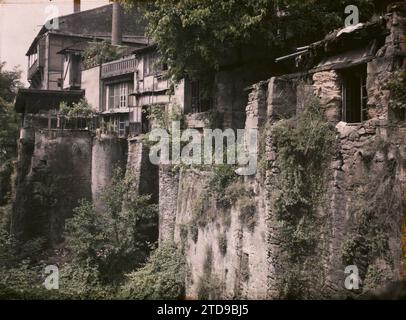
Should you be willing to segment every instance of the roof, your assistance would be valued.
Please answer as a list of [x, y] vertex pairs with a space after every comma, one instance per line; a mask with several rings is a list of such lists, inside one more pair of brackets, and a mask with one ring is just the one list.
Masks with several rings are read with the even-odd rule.
[[138, 48], [134, 50], [133, 51], [134, 54], [140, 54], [149, 52], [154, 51], [157, 49], [157, 45], [155, 44], [149, 44], [144, 47], [140, 48]]
[[[81, 54], [89, 45], [92, 42], [99, 40], [100, 39], [94, 39], [90, 41], [89, 40], [81, 41], [80, 41], [61, 50], [56, 53], [58, 54]], [[125, 56], [130, 55], [133, 53], [135, 45], [133, 43], [129, 43], [125, 41], [124, 40], [122, 45], [116, 47], [120, 47], [121, 57]], [[139, 43], [138, 44], [138, 50], [143, 49], [146, 45]]]
[[[38, 41], [44, 34], [49, 33], [64, 36], [91, 38], [103, 40], [111, 40], [112, 12], [112, 4], [108, 5], [59, 17], [59, 29], [55, 30], [48, 30], [44, 25], [39, 32], [31, 44], [26, 54], [29, 55], [34, 52]], [[123, 41], [125, 42], [137, 44], [147, 44], [148, 40], [145, 36], [146, 23], [141, 10], [143, 9], [135, 8], [130, 10], [123, 10], [122, 23], [123, 21]]]
[[84, 51], [87, 48], [88, 44], [89, 46], [88, 41], [81, 41], [65, 48], [58, 52], [56, 53], [60, 54], [75, 53], [80, 53]]
[[[358, 61], [365, 60], [374, 55], [377, 48], [377, 41], [384, 38], [389, 32], [386, 28], [386, 19], [382, 17], [379, 20], [363, 23], [333, 31], [322, 40], [311, 44], [305, 47], [298, 48], [296, 52], [283, 57], [277, 58], [275, 62], [278, 62], [292, 58], [296, 58], [296, 66], [300, 69], [309, 69], [315, 67], [326, 67], [330, 65], [331, 68], [343, 64], [351, 64], [351, 61]], [[349, 55], [350, 52], [354, 53]]]
[[76, 103], [80, 101], [84, 96], [84, 90], [49, 90], [27, 89], [19, 89], [16, 100], [15, 107], [16, 112], [21, 113], [37, 113], [41, 110], [47, 110], [58, 109], [61, 102], [65, 102], [69, 104]]

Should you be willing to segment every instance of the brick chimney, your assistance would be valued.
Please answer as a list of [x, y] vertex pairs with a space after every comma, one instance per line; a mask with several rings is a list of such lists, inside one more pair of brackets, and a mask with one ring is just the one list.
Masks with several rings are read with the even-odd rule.
[[112, 25], [112, 44], [115, 45], [121, 45], [122, 43], [122, 8], [119, 2], [117, 0], [113, 2]]
[[74, 0], [74, 9], [73, 7], [74, 13], [77, 13], [81, 11], [81, 0]]

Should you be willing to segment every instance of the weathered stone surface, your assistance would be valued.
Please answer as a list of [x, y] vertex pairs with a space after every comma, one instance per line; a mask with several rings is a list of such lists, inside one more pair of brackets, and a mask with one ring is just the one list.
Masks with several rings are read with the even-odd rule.
[[315, 95], [319, 97], [322, 105], [325, 109], [326, 118], [330, 121], [335, 122], [340, 121], [341, 117], [341, 104], [342, 100], [341, 87], [342, 85], [341, 80], [337, 72], [333, 70], [315, 73], [313, 76], [314, 86]]
[[[253, 203], [256, 209], [255, 213], [257, 221], [253, 232], [246, 227], [239, 217], [241, 208], [237, 205], [230, 209], [216, 209], [215, 204], [209, 200], [205, 200], [204, 207], [206, 208], [203, 214], [207, 216], [207, 224], [204, 226], [193, 224], [196, 206], [205, 194], [207, 182], [211, 174], [210, 172], [191, 170], [182, 170], [178, 173], [171, 171], [167, 168], [161, 168], [160, 175], [161, 196], [160, 201], [160, 241], [175, 241], [184, 251], [188, 265], [189, 273], [186, 283], [186, 295], [190, 298], [197, 298], [201, 281], [210, 282], [205, 273], [206, 253], [209, 247], [212, 253], [211, 279], [220, 289], [219, 293], [221, 298], [265, 299], [267, 295], [267, 262], [266, 238], [267, 230], [265, 221], [266, 214], [262, 187], [255, 182], [256, 192]], [[224, 237], [226, 242], [226, 253], [220, 250], [218, 242], [219, 237]], [[191, 233], [191, 227], [197, 228], [198, 233], [195, 240]], [[188, 230], [185, 239], [184, 230]]]
[[296, 87], [294, 83], [287, 79], [279, 78], [274, 77], [270, 79], [268, 86], [268, 97], [267, 101], [268, 105], [268, 119], [272, 122], [280, 119], [289, 117], [293, 116], [296, 112], [297, 99], [296, 98]]
[[177, 209], [178, 193], [179, 183], [179, 172], [171, 170], [171, 167], [161, 166], [159, 172], [159, 242], [161, 243], [174, 241], [176, 219]]
[[16, 190], [16, 197], [14, 202], [12, 220], [12, 233], [23, 241], [39, 237], [45, 238], [50, 246], [55, 246], [61, 242], [65, 220], [72, 216], [72, 210], [77, 207], [81, 199], [91, 200], [91, 174], [92, 152], [92, 133], [81, 131], [35, 131], [35, 145], [23, 144], [20, 150], [20, 163], [18, 171]]
[[114, 136], [102, 135], [100, 137], [96, 136], [93, 140], [92, 153], [92, 181], [91, 179], [92, 197], [97, 209], [102, 211], [103, 205], [99, 198], [100, 194], [108, 184], [113, 176], [115, 170], [119, 168], [125, 169], [127, 148], [127, 141], [124, 139], [120, 139]]

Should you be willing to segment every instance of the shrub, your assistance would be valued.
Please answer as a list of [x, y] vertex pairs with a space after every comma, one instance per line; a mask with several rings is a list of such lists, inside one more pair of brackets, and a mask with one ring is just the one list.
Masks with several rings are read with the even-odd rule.
[[174, 244], [164, 244], [153, 252], [144, 267], [127, 275], [127, 281], [121, 288], [120, 297], [127, 299], [138, 299], [142, 300], [147, 299], [153, 300], [160, 299], [181, 299], [184, 295], [184, 288], [186, 273], [186, 266], [184, 258], [177, 249]]
[[[299, 288], [307, 285], [308, 278], [315, 277], [320, 270], [305, 268], [317, 258], [316, 254], [324, 220], [317, 214], [318, 207], [323, 203], [324, 189], [328, 167], [327, 163], [333, 155], [335, 138], [335, 131], [331, 124], [324, 119], [324, 110], [317, 98], [312, 97], [306, 102], [307, 106], [299, 116], [285, 120], [281, 120], [272, 127], [271, 134], [272, 140], [278, 153], [278, 157], [274, 165], [274, 171], [279, 173], [271, 177], [272, 184], [271, 197], [275, 218], [280, 226], [278, 233], [279, 240], [285, 253], [283, 256], [284, 264], [289, 265], [285, 278], [281, 280], [279, 289], [282, 297], [290, 294], [291, 290], [286, 288]], [[308, 292], [303, 292], [303, 296], [296, 298], [309, 298]], [[306, 269], [303, 273], [296, 271]]]
[[203, 276], [199, 278], [197, 286], [197, 291], [198, 299], [201, 300], [215, 299], [219, 299], [221, 295], [221, 282], [216, 276], [212, 274], [213, 260], [213, 252], [211, 246], [206, 248], [205, 258], [203, 266]]
[[63, 265], [60, 270], [59, 293], [62, 296], [66, 299], [105, 299], [113, 296], [115, 289], [104, 284], [101, 281], [100, 273], [96, 265], [89, 259], [82, 261], [72, 261]]
[[225, 189], [223, 197], [223, 202], [229, 205], [230, 206], [235, 203], [236, 203], [238, 199], [240, 199], [248, 194], [248, 193], [244, 184], [241, 180], [236, 180], [236, 181], [232, 183]]
[[383, 88], [391, 91], [390, 107], [394, 109], [400, 109], [405, 110], [406, 108], [406, 92], [405, 88], [406, 84], [406, 80], [402, 77], [402, 72], [398, 72], [393, 74], [386, 84], [385, 84]]
[[121, 57], [125, 53], [123, 48], [111, 45], [108, 41], [102, 41], [100, 42], [91, 42], [88, 46], [84, 51], [82, 55], [84, 68], [87, 69], [97, 66], [101, 64], [115, 60]]
[[97, 212], [93, 204], [87, 201], [82, 201], [80, 206], [76, 208], [74, 216], [66, 222], [66, 246], [72, 258], [82, 262], [90, 259], [90, 264], [97, 266], [103, 281], [110, 282], [121, 281], [125, 273], [143, 264], [149, 253], [151, 245], [157, 240], [157, 225], [158, 221], [157, 206], [151, 203], [151, 196], [133, 196], [134, 184], [134, 177], [128, 175], [124, 177], [121, 170], [116, 170], [111, 182], [102, 193], [102, 198], [104, 206], [104, 212]]
[[208, 184], [210, 195], [214, 196], [220, 206], [224, 208], [227, 208], [231, 206], [230, 199], [226, 197], [226, 189], [234, 182], [238, 180], [238, 176], [235, 172], [235, 167], [231, 165], [219, 165], [214, 168], [213, 174]]
[[73, 103], [70, 107], [66, 102], [62, 102], [59, 107], [59, 110], [60, 114], [64, 115], [68, 118], [76, 118], [80, 117], [85, 118], [91, 118], [94, 114], [95, 113], [92, 107], [87, 101], [86, 99], [82, 99], [77, 103]]
[[199, 300], [213, 300], [220, 299], [221, 297], [221, 286], [222, 284], [220, 280], [216, 276], [212, 276], [208, 278], [204, 277], [200, 277], [197, 286], [197, 296]]

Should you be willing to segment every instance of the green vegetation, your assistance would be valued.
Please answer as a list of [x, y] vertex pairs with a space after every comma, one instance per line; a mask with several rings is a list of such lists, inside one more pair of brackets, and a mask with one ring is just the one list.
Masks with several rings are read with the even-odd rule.
[[115, 60], [121, 57], [125, 54], [125, 47], [112, 46], [109, 42], [105, 41], [100, 42], [91, 42], [88, 46], [84, 51], [82, 55], [83, 59], [83, 64], [85, 69], [89, 69], [102, 64], [108, 62]]
[[219, 165], [214, 167], [213, 174], [208, 184], [209, 193], [214, 197], [218, 205], [223, 208], [228, 208], [231, 206], [234, 199], [230, 197], [226, 192], [228, 187], [238, 180], [239, 176], [235, 172], [235, 166], [229, 165], [223, 164], [225, 165]]
[[212, 274], [213, 264], [213, 252], [211, 246], [206, 248], [205, 258], [203, 266], [203, 275], [199, 280], [197, 286], [197, 291], [198, 299], [200, 300], [219, 299], [221, 295], [221, 282], [216, 276]]
[[395, 72], [391, 77], [384, 87], [385, 90], [390, 90], [391, 94], [390, 105], [391, 108], [396, 109], [405, 110], [406, 108], [406, 81], [403, 77], [401, 72]]
[[[233, 56], [240, 62], [253, 61], [259, 55], [270, 57], [297, 49], [295, 48], [321, 39], [326, 33], [344, 25], [344, 8], [350, 4], [359, 6], [362, 22], [371, 17], [374, 0], [307, 1], [289, 0], [260, 0], [232, 1], [222, 0], [216, 1], [202, 0], [179, 1], [175, 0], [160, 0], [156, 1], [148, 1], [146, 7], [146, 16], [148, 23], [149, 36], [157, 43], [163, 62], [168, 64], [171, 77], [178, 80], [187, 75], [193, 79], [206, 79], [209, 85], [213, 72]], [[122, 0], [126, 3], [137, 5], [137, 0]], [[246, 48], [252, 48], [248, 55]]]
[[[219, 217], [221, 213], [224, 219], [229, 219], [229, 210], [238, 197], [238, 193], [241, 192], [240, 188], [244, 187], [239, 183], [239, 190], [234, 193], [233, 191], [228, 192], [228, 188], [238, 181], [238, 176], [235, 172], [234, 166], [230, 165], [218, 165], [213, 168], [213, 172], [204, 190], [194, 203], [193, 210], [193, 218], [190, 224], [194, 228], [204, 228], [211, 220]], [[194, 237], [197, 241], [198, 230], [193, 231]]]
[[150, 196], [136, 196], [132, 194], [135, 189], [135, 180], [133, 176], [124, 173], [118, 168], [110, 183], [101, 196], [104, 209], [102, 213], [98, 212], [92, 203], [85, 201], [75, 211], [74, 217], [66, 222], [66, 248], [72, 255], [74, 260], [87, 263], [90, 261], [92, 265], [96, 266], [100, 275], [100, 280], [106, 283], [119, 283], [123, 278], [125, 273], [129, 272], [140, 266], [147, 258], [151, 246], [157, 237], [158, 210], [156, 205], [150, 203]]
[[389, 143], [378, 137], [376, 140], [371, 142], [369, 157], [375, 159], [378, 154], [383, 155], [383, 166], [378, 165], [368, 164], [369, 174], [357, 182], [358, 187], [354, 190], [354, 194], [350, 206], [351, 218], [350, 225], [354, 226], [347, 232], [346, 239], [343, 244], [342, 249], [342, 260], [344, 265], [357, 265], [361, 279], [368, 279], [370, 289], [375, 285], [383, 282], [374, 280], [392, 276], [391, 272], [378, 275], [374, 272], [385, 264], [391, 265], [393, 257], [390, 256], [390, 240], [389, 235], [391, 234], [396, 238], [401, 238], [401, 231], [400, 226], [402, 225], [401, 216], [392, 214], [395, 212], [402, 212], [402, 205], [403, 197], [401, 185], [396, 176], [397, 163], [398, 159], [388, 159], [387, 155], [390, 147]]
[[239, 218], [241, 223], [252, 233], [254, 230], [257, 223], [256, 205], [255, 200], [251, 197], [244, 195], [238, 202], [237, 206], [239, 207], [240, 211]]
[[[95, 205], [84, 199], [75, 210], [74, 216], [66, 222], [65, 245], [54, 252], [44, 252], [44, 242], [41, 238], [19, 244], [9, 233], [10, 223], [10, 210], [0, 210], [0, 297], [7, 299], [111, 299], [120, 298], [174, 299], [182, 297], [184, 291], [185, 267], [182, 254], [172, 245], [166, 245], [156, 249], [158, 215], [157, 206], [151, 202], [150, 196], [135, 196], [134, 176], [117, 169], [110, 183], [101, 194], [100, 199], [104, 210], [96, 210]], [[43, 285], [45, 265], [56, 264], [60, 267], [59, 291], [46, 291]]]
[[20, 120], [14, 110], [13, 102], [15, 98], [18, 88], [21, 87], [20, 78], [21, 72], [15, 69], [12, 71], [4, 71], [5, 63], [0, 62], [0, 206], [7, 205], [12, 191], [12, 176], [14, 172], [14, 166], [13, 162], [17, 159], [17, 141], [19, 134]]
[[276, 163], [279, 173], [273, 177], [272, 182], [271, 200], [273, 204], [273, 214], [280, 225], [280, 242], [285, 254], [284, 259], [289, 271], [280, 284], [281, 296], [288, 298], [307, 298], [311, 297], [310, 291], [313, 286], [306, 282], [311, 278], [312, 270], [307, 267], [315, 257], [320, 239], [321, 226], [323, 222], [316, 211], [322, 203], [327, 164], [334, 152], [335, 130], [324, 118], [324, 111], [319, 102], [316, 98], [311, 97], [307, 102], [307, 109], [299, 117], [286, 120], [282, 120], [273, 127], [271, 135], [278, 153], [278, 158]]
[[168, 113], [167, 111], [166, 113], [165, 106], [161, 105], [150, 105], [146, 110], [142, 110], [147, 114], [147, 119], [151, 121], [152, 123], [160, 128], [166, 129], [170, 131], [172, 127], [172, 122], [177, 121], [181, 121], [181, 128], [183, 128], [184, 120], [182, 112], [178, 105], [172, 105]]
[[165, 244], [157, 249], [151, 256], [145, 266], [127, 275], [127, 280], [121, 290], [121, 296], [126, 299], [178, 299], [184, 297], [184, 284], [186, 273], [186, 265], [183, 257], [179, 252], [174, 244]]
[[59, 107], [59, 110], [60, 114], [65, 116], [69, 119], [70, 118], [91, 118], [95, 113], [92, 107], [87, 101], [86, 99], [82, 99], [77, 103], [73, 103], [72, 106], [68, 106], [66, 102], [62, 102]]

